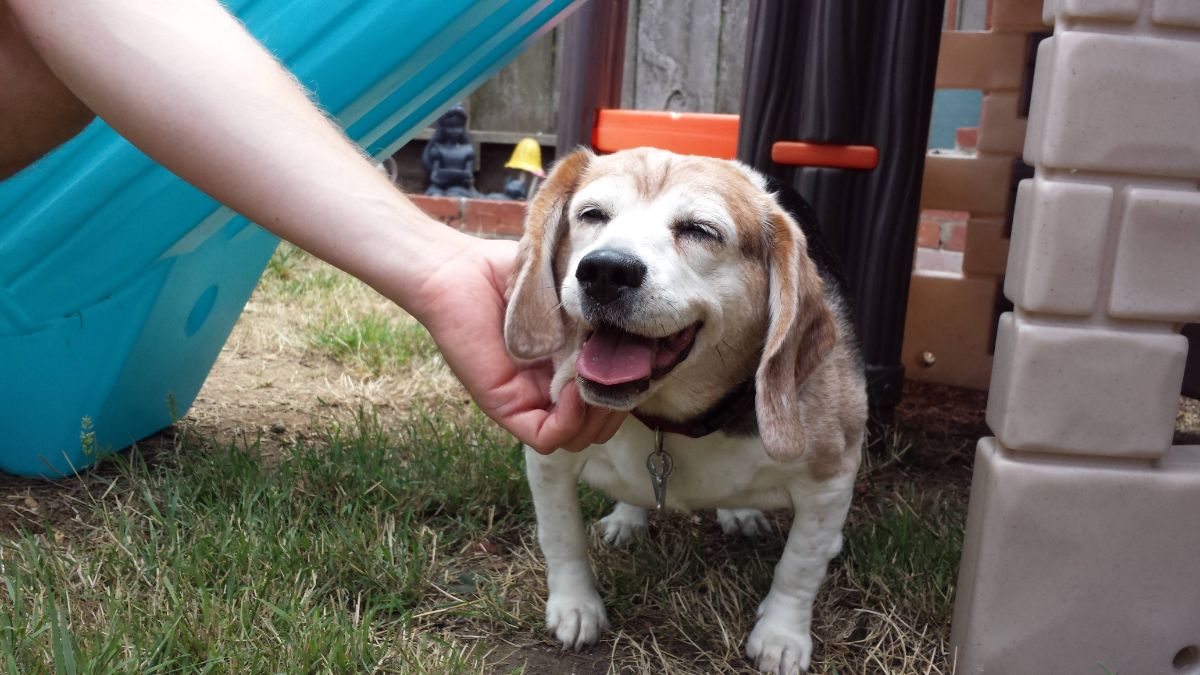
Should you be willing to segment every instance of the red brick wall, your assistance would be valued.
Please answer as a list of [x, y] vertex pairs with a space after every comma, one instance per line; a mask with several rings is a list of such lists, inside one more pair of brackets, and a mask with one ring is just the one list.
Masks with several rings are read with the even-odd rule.
[[492, 238], [502, 238], [517, 239], [521, 236], [525, 212], [525, 203], [516, 201], [477, 199], [471, 199], [456, 197], [439, 197], [420, 195], [409, 195], [410, 199], [427, 214], [438, 221], [467, 233]]
[[919, 221], [916, 254], [914, 266], [916, 270], [951, 272], [961, 272], [966, 239], [966, 229], [969, 216], [968, 212], [932, 210], [923, 210]]

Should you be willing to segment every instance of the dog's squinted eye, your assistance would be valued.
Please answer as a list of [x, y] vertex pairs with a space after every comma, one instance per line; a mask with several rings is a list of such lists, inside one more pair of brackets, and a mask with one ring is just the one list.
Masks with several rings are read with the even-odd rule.
[[673, 228], [676, 236], [692, 238], [701, 241], [718, 244], [723, 243], [724, 239], [711, 224], [697, 220], [684, 220], [676, 223]]
[[610, 216], [606, 212], [599, 208], [594, 206], [585, 206], [579, 213], [577, 217], [582, 222], [593, 225], [601, 225], [606, 223], [610, 220]]

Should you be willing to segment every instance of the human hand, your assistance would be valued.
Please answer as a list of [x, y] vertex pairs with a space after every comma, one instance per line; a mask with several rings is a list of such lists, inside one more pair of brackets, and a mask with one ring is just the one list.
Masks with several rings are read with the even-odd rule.
[[516, 243], [462, 237], [462, 249], [425, 280], [411, 309], [430, 331], [446, 361], [484, 412], [539, 453], [548, 454], [559, 447], [575, 452], [613, 437], [626, 414], [585, 405], [573, 381], [563, 389], [556, 404], [551, 404], [549, 389], [553, 373], [548, 362], [528, 367], [518, 366], [508, 355], [503, 342], [504, 293], [516, 252]]

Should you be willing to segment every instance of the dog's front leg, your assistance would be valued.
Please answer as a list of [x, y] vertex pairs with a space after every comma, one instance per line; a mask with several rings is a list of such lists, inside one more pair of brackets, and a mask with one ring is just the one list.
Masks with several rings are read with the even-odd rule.
[[580, 455], [558, 451], [550, 455], [541, 455], [527, 447], [525, 451], [528, 481], [531, 488], [536, 512], [538, 540], [546, 561], [549, 593], [546, 606], [546, 626], [566, 648], [576, 650], [596, 642], [600, 634], [608, 625], [603, 603], [596, 589], [594, 576], [588, 559], [587, 540], [578, 497], [578, 481], [584, 461]]
[[776, 567], [771, 589], [758, 608], [758, 620], [747, 641], [746, 652], [760, 671], [784, 675], [805, 672], [809, 665], [812, 649], [810, 630], [813, 601], [826, 572], [828, 562], [840, 552], [842, 545], [842, 529], [852, 497], [854, 474], [822, 482], [804, 481], [791, 488], [795, 515], [784, 551]]

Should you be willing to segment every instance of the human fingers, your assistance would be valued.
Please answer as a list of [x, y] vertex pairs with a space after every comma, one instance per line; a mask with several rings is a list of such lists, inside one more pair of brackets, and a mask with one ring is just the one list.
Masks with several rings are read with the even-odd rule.
[[592, 442], [596, 444], [606, 443], [613, 437], [623, 424], [628, 413], [620, 411], [610, 411], [600, 432]]
[[608, 410], [592, 407], [587, 407], [585, 414], [583, 426], [577, 434], [561, 446], [569, 452], [579, 452], [599, 441], [597, 440], [603, 433], [613, 412]]
[[571, 442], [578, 435], [587, 423], [587, 408], [580, 397], [577, 387], [573, 382], [563, 388], [556, 404], [548, 411], [533, 435], [531, 439], [524, 439], [533, 449], [541, 454], [549, 454]]

